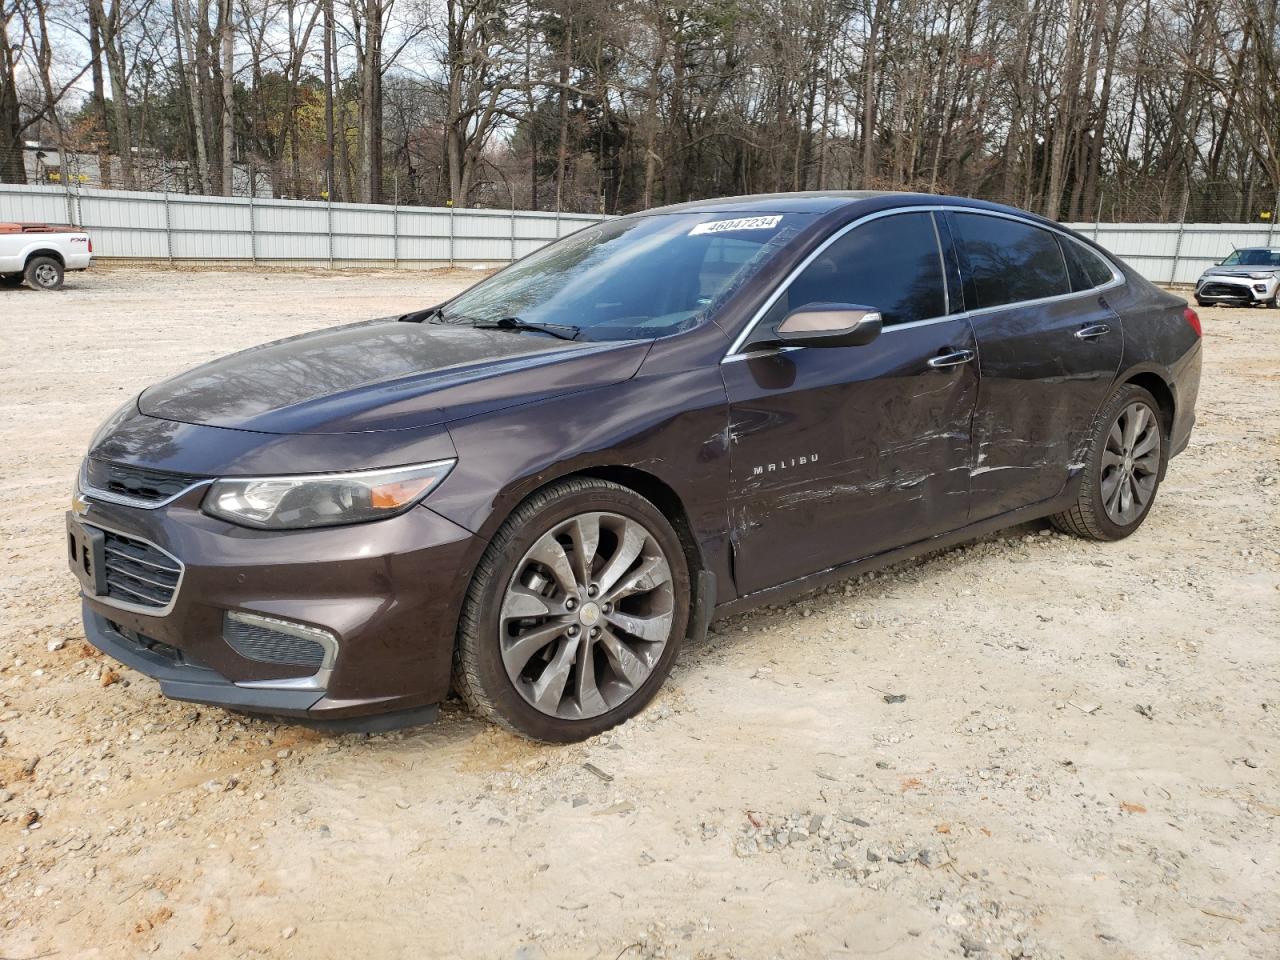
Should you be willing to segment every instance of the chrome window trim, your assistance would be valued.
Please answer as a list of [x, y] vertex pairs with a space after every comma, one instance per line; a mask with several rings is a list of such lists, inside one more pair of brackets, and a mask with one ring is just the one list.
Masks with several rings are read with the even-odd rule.
[[[784, 278], [735, 339], [722, 359], [721, 363], [770, 354], [762, 352], [741, 353], [747, 340], [764, 317], [794, 280], [835, 241], [857, 227], [877, 219], [898, 214], [918, 212], [965, 213], [1005, 219], [1057, 234], [1072, 242], [1079, 242], [1066, 229], [1036, 222], [1010, 213], [943, 204], [899, 207], [874, 212], [845, 225], [831, 235]], [[886, 326], [884, 333], [961, 319], [970, 319], [1016, 308], [1049, 304], [1097, 294], [1114, 288], [1124, 283], [1124, 277], [1109, 258], [1090, 248], [1087, 252], [1100, 258], [1112, 272], [1112, 279], [1107, 283], [1084, 290], [1029, 300], [1016, 301], [996, 306], [971, 309], [948, 315]], [[945, 256], [943, 263], [944, 297], [946, 294]], [[775, 349], [774, 353], [806, 347], [792, 346], [783, 350]]]
[[185, 565], [178, 557], [144, 537], [99, 523], [94, 519], [86, 520], [78, 518], [78, 523], [145, 544], [163, 554], [177, 564], [179, 572], [169, 603], [163, 607], [148, 606], [122, 601], [103, 595], [90, 595], [82, 587], [81, 593], [87, 598], [125, 611], [158, 618], [168, 616], [176, 604], [185, 575], [186, 569]]
[[87, 457], [81, 465], [77, 480], [78, 492], [84, 496], [102, 502], [150, 510], [166, 506], [196, 489], [213, 483], [215, 478], [208, 478], [194, 482], [176, 493], [164, 499], [152, 501], [115, 493], [91, 486], [87, 481]]

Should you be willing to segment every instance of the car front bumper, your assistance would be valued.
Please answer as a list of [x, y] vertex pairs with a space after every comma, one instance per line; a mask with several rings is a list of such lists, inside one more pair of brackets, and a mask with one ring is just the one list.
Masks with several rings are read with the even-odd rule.
[[1217, 303], [1249, 304], [1267, 302], [1275, 298], [1280, 287], [1280, 279], [1273, 277], [1266, 279], [1257, 279], [1245, 277], [1208, 276], [1200, 278], [1195, 287], [1195, 298], [1200, 304]]
[[[80, 571], [86, 638], [104, 653], [159, 681], [164, 695], [234, 709], [326, 721], [379, 716], [387, 725], [361, 724], [360, 729], [387, 729], [400, 717], [422, 723], [447, 694], [458, 614], [472, 568], [483, 546], [474, 535], [420, 505], [399, 516], [357, 525], [298, 531], [257, 531], [233, 525], [201, 513], [202, 486], [165, 505], [149, 509], [78, 497], [76, 510], [68, 518], [69, 545], [85, 530], [106, 532], [134, 547], [155, 548], [181, 567], [169, 602], [152, 606]], [[323, 667], [289, 656], [289, 632], [329, 638]], [[269, 642], [247, 647], [230, 628], [229, 614], [283, 629], [260, 634]], [[94, 558], [94, 565], [110, 571], [120, 555]], [[138, 551], [139, 565], [160, 555]], [[84, 561], [71, 556], [73, 571]]]

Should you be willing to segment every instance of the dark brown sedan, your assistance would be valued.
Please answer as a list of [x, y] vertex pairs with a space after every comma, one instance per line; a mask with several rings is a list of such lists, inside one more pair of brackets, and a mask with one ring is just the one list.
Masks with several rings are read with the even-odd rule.
[[102, 650], [152, 677], [170, 697], [377, 730], [429, 719], [453, 686], [474, 710], [530, 737], [560, 742], [591, 736], [639, 712], [665, 679], [684, 639], [704, 631], [710, 619], [1039, 516], [1083, 537], [1111, 541], [1135, 532], [1151, 508], [1170, 458], [1188, 444], [1200, 372], [1200, 326], [1194, 312], [1082, 237], [1029, 213], [976, 201], [909, 194], [837, 193], [746, 197], [681, 205], [597, 224], [531, 255], [439, 307], [267, 344], [205, 365], [148, 389], [112, 416], [93, 439], [67, 523], [69, 560], [83, 587], [86, 636]]

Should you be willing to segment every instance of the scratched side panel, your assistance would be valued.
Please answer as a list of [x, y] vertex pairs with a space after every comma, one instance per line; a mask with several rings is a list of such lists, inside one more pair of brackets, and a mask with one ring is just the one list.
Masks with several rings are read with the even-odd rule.
[[[975, 422], [971, 520], [978, 520], [1048, 499], [1060, 493], [1084, 458], [1094, 417], [1110, 391], [1120, 365], [1125, 333], [1123, 321], [1099, 294], [1087, 294], [1063, 301], [1018, 306], [974, 317], [982, 380]], [[1110, 331], [1097, 339], [1083, 340], [1074, 336], [1081, 328], [1103, 323]]]
[[959, 320], [888, 331], [865, 347], [797, 350], [728, 363], [723, 368], [730, 399], [733, 472], [730, 517], [740, 590], [753, 591], [964, 525], [967, 514], [970, 424], [977, 396], [977, 378], [973, 363], [942, 369], [929, 368], [926, 360], [940, 353], [974, 348], [968, 320]]

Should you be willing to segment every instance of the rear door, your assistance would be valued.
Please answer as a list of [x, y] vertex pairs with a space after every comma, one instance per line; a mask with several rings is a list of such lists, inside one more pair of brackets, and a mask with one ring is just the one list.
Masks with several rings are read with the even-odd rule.
[[[968, 510], [969, 427], [978, 392], [975, 345], [968, 319], [950, 314], [949, 304], [960, 299], [949, 295], [947, 273], [958, 274], [951, 259], [943, 260], [932, 213], [915, 211], [879, 217], [852, 228], [821, 250], [779, 294], [745, 345], [721, 364], [731, 407], [732, 488], [730, 506], [738, 588], [745, 594], [964, 525]], [[752, 340], [765, 342], [789, 311], [812, 301], [877, 307], [884, 319], [884, 332], [868, 345], [833, 348], [752, 348]]]
[[[970, 519], [975, 521], [1055, 497], [1082, 463], [1095, 416], [1109, 392], [1121, 362], [1123, 335], [1120, 318], [1110, 309], [1101, 290], [1115, 279], [1108, 266], [1069, 238], [1019, 219], [994, 214], [952, 211], [948, 216], [965, 276], [965, 290], [978, 347], [981, 383], [974, 422]], [[1099, 284], [1089, 278], [1085, 267], [1097, 271]]]

